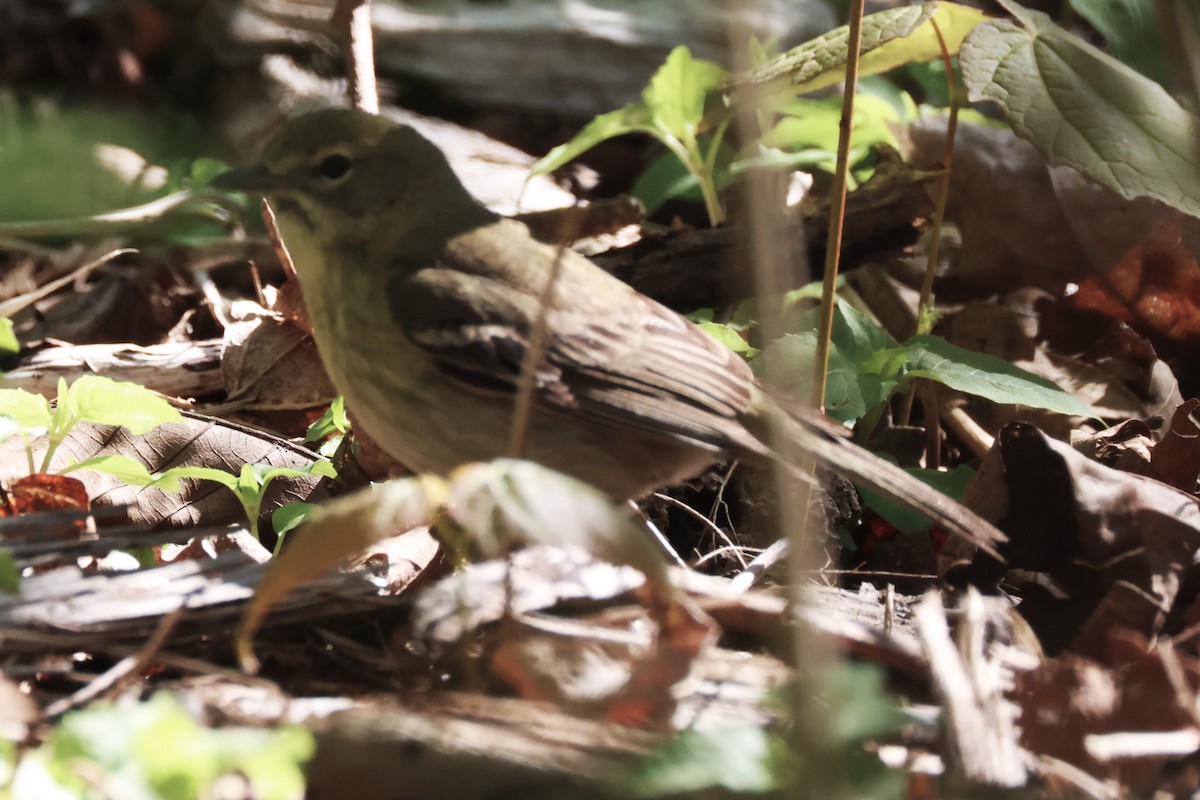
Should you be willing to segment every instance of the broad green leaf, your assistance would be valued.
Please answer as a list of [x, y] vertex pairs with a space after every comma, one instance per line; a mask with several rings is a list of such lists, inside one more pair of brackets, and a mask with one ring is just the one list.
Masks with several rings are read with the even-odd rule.
[[1064, 414], [1092, 417], [1096, 414], [1091, 407], [1061, 389], [1050, 381], [1022, 370], [999, 358], [966, 350], [955, 346], [940, 337], [926, 335], [912, 338], [902, 346], [908, 353], [908, 377], [928, 378], [960, 391], [979, 396], [997, 403], [1016, 404], [1045, 409]]
[[681, 45], [673, 49], [664, 63], [651, 79], [643, 93], [643, 103], [651, 111], [653, 124], [661, 133], [676, 139], [690, 148], [695, 145], [698, 127], [704, 116], [706, 98], [710, 92], [720, 87], [728, 75], [726, 71], [715, 63], [693, 58], [688, 48]]
[[0, 351], [11, 352], [17, 352], [20, 348], [19, 342], [15, 334], [12, 320], [5, 317], [0, 317]]
[[0, 389], [0, 414], [13, 420], [22, 430], [33, 435], [40, 435], [46, 432], [51, 422], [52, 414], [49, 401], [40, 395], [17, 389]]
[[1165, 87], [1171, 84], [1172, 70], [1165, 50], [1155, 0], [1070, 0], [1071, 7], [1103, 36], [1112, 55]]
[[[730, 165], [729, 171], [732, 177], [754, 169], [763, 169], [779, 171], [788, 170], [799, 170], [808, 171], [819, 169], [832, 172], [836, 163], [836, 152], [818, 148], [807, 148], [791, 151], [787, 151], [754, 143]], [[867, 151], [863, 148], [856, 148], [851, 150], [849, 161], [853, 164], [857, 163]]]
[[[834, 341], [830, 347], [825, 398], [825, 412], [831, 417], [841, 422], [848, 422], [862, 417], [868, 409], [885, 400], [895, 385], [895, 380], [884, 382], [879, 375], [866, 372]], [[817, 337], [813, 330], [798, 334], [788, 334], [766, 347], [760, 357], [751, 363], [760, 374], [765, 373], [781, 388], [807, 401], [811, 391]]]
[[[836, 304], [832, 331], [832, 341], [851, 358], [860, 363], [867, 363], [881, 352], [897, 346], [895, 340], [869, 317], [844, 301], [839, 299]], [[899, 370], [899, 364], [894, 367]]]
[[[860, 75], [865, 76], [884, 72], [907, 63], [927, 61], [941, 56], [941, 50], [931, 20], [936, 20], [950, 54], [955, 54], [968, 33], [988, 17], [978, 10], [949, 2], [928, 2], [923, 4], [890, 9], [866, 16], [863, 21]], [[843, 26], [797, 47], [738, 78], [738, 80], [756, 84], [784, 82], [792, 93], [805, 94], [843, 81], [848, 52], [848, 26]]]
[[965, 40], [959, 60], [971, 99], [997, 101], [1015, 132], [1035, 145], [1052, 165], [1067, 165], [1127, 198], [1151, 196], [1194, 216], [1200, 216], [1200, 170], [1194, 150], [1200, 124], [1158, 84], [1055, 25], [1046, 14], [1025, 9], [1009, 0], [1000, 0], [1020, 21], [994, 20], [981, 25]]
[[281, 537], [300, 526], [317, 506], [311, 503], [303, 502], [289, 502], [272, 512], [271, 520], [273, 529], [277, 535]]
[[[79, 420], [73, 406], [68, 384], [63, 376], [58, 378], [56, 389], [56, 397], [49, 426], [49, 435], [52, 439], [61, 440], [74, 424]], [[48, 453], [47, 462], [50, 458]]]
[[752, 358], [757, 355], [759, 351], [748, 343], [737, 330], [727, 325], [709, 321], [695, 323], [700, 329], [733, 351], [742, 355], [747, 358]]
[[601, 142], [614, 137], [630, 133], [639, 132], [654, 134], [651, 110], [644, 105], [631, 103], [620, 109], [597, 116], [569, 141], [554, 148], [531, 167], [530, 174], [534, 176], [546, 174], [566, 164]]
[[76, 419], [92, 423], [124, 426], [136, 435], [144, 434], [161, 424], [184, 422], [182, 415], [161, 397], [141, 386], [132, 383], [115, 381], [100, 376], [86, 375], [75, 380], [68, 390], [67, 401]]
[[[819, 100], [793, 99], [777, 108], [782, 116], [771, 130], [761, 137], [760, 141], [764, 146], [788, 150], [796, 150], [811, 146], [831, 153], [837, 150], [842, 103], [840, 97]], [[890, 103], [876, 96], [861, 93], [856, 96], [852, 145], [860, 147], [885, 143], [895, 148], [900, 147], [891, 125], [897, 125], [902, 121], [900, 115]]]
[[[930, 529], [932, 522], [928, 517], [886, 496], [864, 487], [859, 486], [859, 490], [866, 505], [890, 523], [903, 534], [925, 533]], [[908, 468], [907, 472], [949, 497], [957, 499], [962, 497], [967, 484], [976, 472], [962, 464], [946, 472], [936, 470]]]
[[635, 567], [659, 588], [665, 586], [664, 555], [626, 511], [628, 510], [588, 484], [535, 463], [516, 459], [497, 459], [489, 462], [464, 465], [452, 473], [445, 511], [470, 542], [472, 550], [493, 559], [510, 550], [514, 542], [576, 547], [610, 563]]

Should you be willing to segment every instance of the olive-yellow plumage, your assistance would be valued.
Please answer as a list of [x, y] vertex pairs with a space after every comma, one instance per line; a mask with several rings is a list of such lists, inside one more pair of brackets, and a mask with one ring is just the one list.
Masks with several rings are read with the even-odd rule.
[[983, 541], [1000, 540], [989, 524], [897, 469], [836, 435], [818, 415], [785, 415], [765, 393], [742, 360], [679, 315], [630, 288], [578, 254], [537, 241], [523, 224], [494, 215], [471, 198], [438, 149], [414, 130], [381, 117], [346, 109], [327, 109], [292, 119], [268, 143], [257, 165], [220, 176], [213, 185], [265, 194], [273, 206], [280, 234], [296, 267], [322, 362], [362, 429], [404, 464], [416, 470], [444, 472], [462, 463], [505, 455], [521, 367], [552, 265], [562, 259], [546, 319], [545, 354], [536, 373], [536, 399], [524, 448], [527, 457], [590, 482], [617, 498], [634, 497], [695, 474], [724, 454], [770, 456], [762, 437], [770, 419], [785, 424], [790, 440], [819, 460], [927, 512], [956, 532]]

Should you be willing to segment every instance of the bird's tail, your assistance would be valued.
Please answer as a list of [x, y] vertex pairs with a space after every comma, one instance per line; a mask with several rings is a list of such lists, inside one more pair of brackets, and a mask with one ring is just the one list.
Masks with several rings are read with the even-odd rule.
[[776, 405], [773, 413], [757, 422], [768, 427], [754, 432], [762, 441], [771, 442], [771, 451], [803, 479], [812, 480], [810, 460], [924, 514], [949, 533], [959, 536], [1003, 562], [997, 548], [1007, 541], [1007, 537], [991, 523], [966, 507], [934, 489], [899, 467], [854, 443], [827, 418], [809, 409], [783, 409]]

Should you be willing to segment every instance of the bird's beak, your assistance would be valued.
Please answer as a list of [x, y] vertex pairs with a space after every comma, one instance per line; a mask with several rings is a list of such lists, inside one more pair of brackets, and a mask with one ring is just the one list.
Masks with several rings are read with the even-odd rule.
[[282, 182], [279, 177], [271, 174], [260, 164], [255, 164], [250, 166], [234, 169], [220, 174], [211, 180], [209, 185], [213, 188], [251, 193], [267, 193], [280, 188]]

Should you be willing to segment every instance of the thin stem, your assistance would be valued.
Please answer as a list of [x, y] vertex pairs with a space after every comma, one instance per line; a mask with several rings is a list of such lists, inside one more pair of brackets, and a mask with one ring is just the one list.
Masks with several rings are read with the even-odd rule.
[[532, 413], [538, 368], [541, 364], [545, 351], [549, 313], [553, 306], [556, 286], [562, 271], [562, 264], [568, 244], [578, 232], [579, 218], [575, 217], [576, 231], [566, 231], [562, 242], [557, 249], [539, 300], [539, 311], [529, 335], [529, 343], [523, 359], [515, 396], [513, 421], [508, 444], [508, 455], [514, 458], [523, 458]]
[[51, 431], [48, 437], [48, 445], [38, 472], [47, 473], [54, 454], [64, 438], [66, 430], [70, 430], [73, 426], [73, 422], [72, 425], [67, 426], [65, 430], [60, 432], [56, 431]]
[[942, 169], [939, 180], [929, 246], [927, 264], [921, 289], [916, 334], [928, 333], [932, 318], [932, 290], [938, 264], [941, 235], [950, 184], [959, 107], [958, 88], [950, 55], [941, 31], [935, 19], [931, 18], [930, 22], [937, 37], [946, 71], [950, 100], [950, 107], [944, 146]]
[[[933, 284], [939, 261], [941, 235], [950, 184], [959, 107], [959, 94], [950, 54], [936, 20], [930, 18], [931, 23], [941, 50], [942, 59], [946, 69], [950, 106], [943, 155], [941, 172], [939, 179], [929, 243], [927, 263], [920, 293], [915, 331], [916, 335], [927, 334], [932, 327], [933, 313]], [[899, 417], [900, 425], [906, 425], [910, 422], [916, 390], [916, 382], [912, 382], [904, 400]]]
[[833, 193], [831, 199], [829, 233], [826, 247], [820, 320], [816, 348], [811, 405], [823, 411], [828, 375], [828, 365], [834, 313], [836, 288], [844, 223], [849, 167], [849, 155], [853, 125], [853, 115], [859, 68], [864, 0], [856, 0], [851, 4], [848, 37], [848, 54], [842, 112], [839, 124], [839, 137]]
[[34, 458], [31, 444], [30, 443], [28, 435], [23, 432], [22, 435], [22, 439], [27, 458], [28, 466], [28, 470], [30, 474], [34, 474], [36, 470], [35, 469]]

